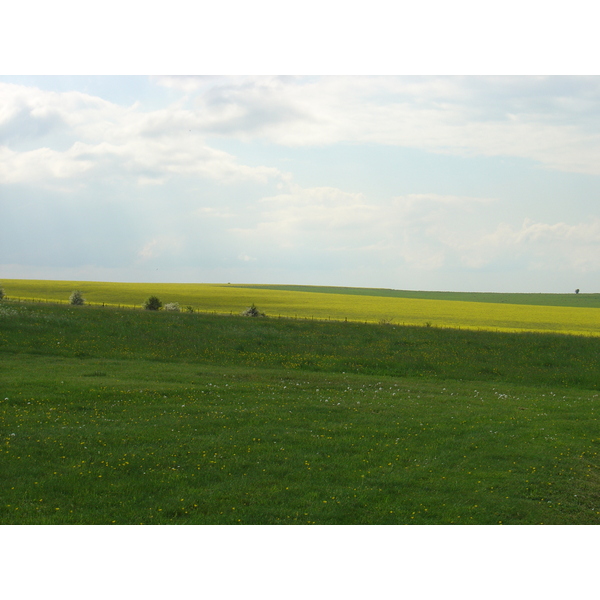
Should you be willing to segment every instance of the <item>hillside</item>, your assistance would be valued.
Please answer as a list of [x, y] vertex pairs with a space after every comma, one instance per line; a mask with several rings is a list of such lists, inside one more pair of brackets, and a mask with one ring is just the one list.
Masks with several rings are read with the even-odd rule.
[[350, 295], [362, 295], [380, 297], [475, 302], [543, 306], [552, 306], [600, 308], [600, 294], [596, 293], [551, 293], [513, 293], [467, 292], [417, 291], [374, 288], [363, 288], [320, 286], [281, 285], [258, 285], [246, 284], [240, 287], [259, 289], [266, 289], [288, 291]]

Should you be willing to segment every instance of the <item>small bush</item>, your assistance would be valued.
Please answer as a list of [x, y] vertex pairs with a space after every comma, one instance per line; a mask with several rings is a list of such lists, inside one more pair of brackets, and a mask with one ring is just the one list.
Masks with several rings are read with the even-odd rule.
[[252, 306], [248, 308], [241, 313], [240, 312], [241, 316], [256, 317], [266, 317], [266, 313], [261, 313], [258, 309], [253, 303]]
[[185, 309], [188, 313], [192, 313], [194, 312], [194, 308], [191, 306], [189, 305], [185, 307]]
[[4, 295], [4, 291], [3, 288], [0, 288], [0, 300], [2, 300], [3, 299], [5, 294]]
[[84, 305], [85, 303], [85, 299], [84, 299], [81, 291], [77, 290], [76, 290], [71, 293], [71, 294], [69, 298], [69, 303], [72, 305]]
[[167, 311], [180, 312], [180, 307], [179, 303], [175, 302], [171, 303], [168, 303], [163, 306], [164, 310]]
[[158, 297], [154, 296], [151, 296], [146, 299], [142, 305], [145, 310], [158, 310], [163, 306], [162, 303]]

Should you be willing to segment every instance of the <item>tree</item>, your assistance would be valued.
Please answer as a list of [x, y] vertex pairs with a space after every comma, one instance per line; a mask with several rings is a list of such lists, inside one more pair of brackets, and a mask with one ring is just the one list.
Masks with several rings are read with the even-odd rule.
[[84, 305], [85, 303], [85, 299], [84, 299], [81, 291], [77, 290], [76, 290], [71, 293], [71, 294], [69, 298], [69, 303], [72, 305]]
[[258, 309], [253, 303], [251, 307], [248, 308], [241, 313], [242, 316], [257, 317], [265, 317], [266, 315], [265, 313], [261, 313]]
[[162, 307], [162, 303], [157, 296], [150, 296], [144, 301], [143, 305], [142, 305], [144, 309], [149, 310], [158, 310]]
[[578, 289], [576, 289], [575, 292], [577, 294], [579, 294], [580, 290]]

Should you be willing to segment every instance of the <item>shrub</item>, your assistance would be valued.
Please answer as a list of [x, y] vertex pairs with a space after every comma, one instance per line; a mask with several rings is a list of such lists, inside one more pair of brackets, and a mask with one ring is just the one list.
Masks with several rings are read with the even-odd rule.
[[188, 313], [192, 313], [194, 312], [194, 308], [191, 306], [189, 305], [185, 307], [185, 309]]
[[0, 299], [1, 301], [4, 297], [4, 292], [3, 288], [0, 288]]
[[164, 305], [164, 310], [167, 311], [180, 312], [180, 307], [179, 303], [175, 302], [171, 303], [168, 303]]
[[146, 299], [142, 305], [145, 310], [158, 310], [162, 307], [162, 303], [158, 297], [154, 296], [151, 296]]
[[72, 305], [84, 305], [85, 303], [85, 299], [84, 299], [81, 291], [77, 290], [76, 290], [71, 293], [71, 294], [69, 298], [69, 303]]
[[266, 317], [266, 313], [261, 313], [258, 309], [253, 303], [251, 307], [249, 307], [241, 313], [242, 316], [255, 317]]

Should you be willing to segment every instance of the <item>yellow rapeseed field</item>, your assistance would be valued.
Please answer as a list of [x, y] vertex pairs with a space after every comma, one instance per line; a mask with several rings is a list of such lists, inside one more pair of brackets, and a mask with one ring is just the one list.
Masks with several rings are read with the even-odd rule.
[[1, 284], [8, 299], [46, 300], [67, 302], [72, 290], [81, 290], [87, 303], [139, 307], [148, 296], [156, 295], [165, 303], [178, 302], [183, 310], [188, 305], [197, 311], [227, 314], [238, 314], [253, 303], [270, 317], [282, 317], [342, 320], [427, 326], [506, 331], [537, 331], [587, 335], [600, 335], [600, 309], [593, 308], [527, 305], [406, 298], [286, 291], [220, 284], [172, 284], [87, 282], [32, 280], [3, 280]]

